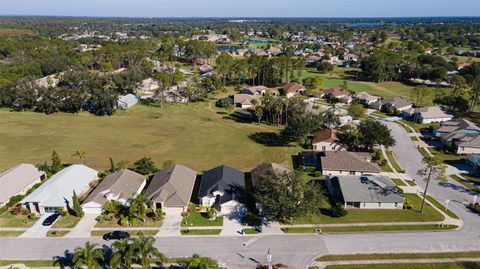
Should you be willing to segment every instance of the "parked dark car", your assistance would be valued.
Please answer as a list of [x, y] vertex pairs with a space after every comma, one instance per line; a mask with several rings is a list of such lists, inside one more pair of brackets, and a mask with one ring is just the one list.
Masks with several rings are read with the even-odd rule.
[[42, 224], [44, 226], [49, 226], [53, 224], [58, 218], [61, 215], [54, 213], [56, 214], [53, 214], [45, 219]]
[[119, 240], [127, 238], [130, 238], [130, 234], [128, 232], [118, 231], [114, 231], [109, 233], [104, 234], [103, 239], [107, 241], [110, 240]]

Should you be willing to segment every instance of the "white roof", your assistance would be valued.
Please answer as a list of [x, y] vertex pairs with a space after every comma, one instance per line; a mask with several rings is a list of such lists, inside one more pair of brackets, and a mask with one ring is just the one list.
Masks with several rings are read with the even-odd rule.
[[45, 172], [38, 170], [38, 168], [31, 164], [26, 164], [22, 163], [0, 174], [0, 202], [5, 202], [9, 200], [12, 196], [16, 195], [29, 186], [30, 186], [38, 180], [39, 180], [41, 176], [45, 174]]
[[22, 200], [21, 203], [32, 202], [39, 202], [43, 206], [61, 207], [65, 206], [65, 201], [71, 201], [74, 191], [78, 194], [80, 194], [88, 188], [90, 183], [98, 178], [98, 171], [95, 170], [80, 164], [76, 164], [65, 168], [53, 176], [29, 195]]
[[128, 105], [132, 105], [137, 103], [138, 101], [137, 97], [131, 93], [126, 95], [120, 96], [118, 97], [118, 101], [122, 103], [124, 103]]

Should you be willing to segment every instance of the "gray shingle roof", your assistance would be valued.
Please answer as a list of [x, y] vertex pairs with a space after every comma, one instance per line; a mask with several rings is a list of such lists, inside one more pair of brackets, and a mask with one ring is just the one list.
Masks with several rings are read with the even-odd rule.
[[31, 185], [40, 178], [45, 175], [45, 172], [38, 170], [38, 168], [31, 164], [20, 164], [16, 166], [11, 168], [0, 174], [0, 203], [8, 201], [12, 196], [16, 195], [27, 187]]
[[321, 164], [322, 170], [335, 171], [355, 171], [377, 173], [381, 171], [380, 167], [376, 164], [369, 162], [367, 157], [369, 154], [353, 152], [341, 151], [326, 151], [324, 156], [321, 156]]
[[181, 207], [188, 206], [191, 197], [197, 174], [195, 171], [183, 165], [175, 164], [158, 171], [153, 178], [145, 193], [146, 197], [157, 203], [163, 203], [163, 206], [170, 207]]
[[232, 200], [233, 196], [231, 192], [237, 188], [244, 189], [245, 187], [245, 183], [244, 172], [235, 169], [225, 165], [223, 165], [207, 171], [203, 174], [199, 192], [199, 198], [204, 197], [210, 195], [216, 191], [220, 191], [224, 193], [221, 199], [222, 204], [231, 200]]
[[443, 122], [442, 122], [440, 126], [437, 126], [433, 128], [438, 132], [445, 133], [457, 132], [456, 131], [467, 129], [465, 130], [470, 130], [480, 132], [480, 128], [470, 121], [462, 118], [457, 118], [449, 121]]
[[334, 189], [338, 189], [342, 195], [345, 202], [370, 202], [377, 203], [375, 202], [390, 203], [403, 203], [405, 199], [398, 191], [396, 186], [388, 177], [370, 176], [342, 176], [340, 177], [336, 177], [329, 179]]
[[127, 169], [123, 169], [115, 172], [109, 175], [101, 181], [101, 182], [90, 194], [85, 200], [84, 203], [93, 202], [103, 205], [108, 201], [105, 196], [108, 194], [115, 196], [117, 198], [114, 200], [127, 200], [133, 197], [145, 181], [145, 176], [144, 176], [133, 171]]

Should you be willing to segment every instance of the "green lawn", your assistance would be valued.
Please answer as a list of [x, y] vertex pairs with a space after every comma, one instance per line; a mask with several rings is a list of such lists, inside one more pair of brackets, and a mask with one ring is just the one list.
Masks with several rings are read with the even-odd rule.
[[392, 253], [384, 254], [386, 253], [364, 254], [358, 254], [336, 255], [327, 255], [316, 259], [318, 261], [338, 261], [361, 260], [373, 260], [396, 259], [433, 259], [456, 258], [480, 258], [480, 251], [475, 251], [471, 252], [443, 252], [421, 253]]
[[196, 229], [192, 230], [182, 229], [181, 232], [182, 235], [216, 235], [220, 234], [221, 230], [222, 229]]
[[413, 133], [413, 131], [404, 124], [399, 121], [396, 121], [400, 127], [401, 126], [407, 133]]
[[417, 185], [414, 181], [410, 180], [406, 180], [407, 184], [411, 186], [416, 186]]
[[75, 227], [78, 222], [79, 222], [81, 218], [70, 215], [65, 215], [67, 216], [63, 216], [53, 224], [52, 228], [71, 228]]
[[461, 175], [468, 180], [478, 185], [480, 185], [480, 177], [476, 176], [472, 174], [470, 174], [462, 173]]
[[[152, 219], [148, 218], [147, 218], [145, 223], [141, 221], [143, 220], [137, 219], [133, 219], [131, 223], [130, 227], [160, 227], [162, 224], [163, 220], [161, 219], [156, 221]], [[117, 223], [120, 221], [115, 217], [113, 217], [111, 221], [107, 221], [99, 222], [98, 221], [94, 228], [118, 228], [125, 227]]]
[[53, 230], [53, 231], [51, 230], [47, 232], [47, 237], [62, 237], [69, 233], [71, 231], [65, 231], [61, 230], [59, 231]]
[[395, 170], [400, 173], [404, 173], [404, 171], [400, 166], [397, 161], [392, 151], [386, 151], [386, 153], [387, 157]]
[[436, 157], [445, 162], [465, 162], [466, 158], [466, 156], [464, 155], [458, 155], [444, 152], [443, 150], [440, 150], [435, 147], [428, 147], [429, 151]]
[[[8, 158], [0, 158], [0, 171], [21, 163], [43, 163], [50, 160], [52, 151], [56, 149], [65, 163], [78, 162], [77, 158], [71, 156], [74, 151], [81, 149], [87, 152], [85, 165], [98, 169], [109, 167], [109, 156], [116, 162], [124, 160], [131, 163], [145, 156], [151, 157], [160, 168], [168, 160], [183, 164], [199, 171], [210, 169], [221, 164], [229, 165], [242, 170], [249, 170], [262, 162], [277, 162], [291, 166], [291, 155], [296, 155], [301, 149], [295, 146], [282, 146], [277, 135], [281, 127], [238, 122], [231, 118], [227, 110], [215, 107], [214, 101], [186, 104], [169, 104], [162, 108], [153, 106], [137, 105], [126, 111], [118, 111], [114, 116], [96, 117], [84, 111], [78, 114], [58, 113], [48, 115], [28, 111], [22, 112], [13, 112], [0, 108], [0, 140], [3, 144], [0, 148], [0, 156], [8, 156]], [[224, 146], [228, 144], [228, 151]]]
[[245, 234], [259, 234], [259, 233], [256, 229], [250, 228], [245, 228], [247, 229], [243, 229], [243, 230]]
[[426, 199], [437, 207], [437, 208], [441, 210], [445, 213], [452, 218], [457, 219], [459, 219], [459, 217], [453, 212], [449, 209], [447, 210], [449, 211], [445, 211], [445, 204], [440, 202], [431, 196], [429, 195], [427, 195]]
[[23, 233], [25, 232], [23, 231], [0, 231], [0, 237], [16, 237], [22, 234]]
[[408, 186], [400, 179], [394, 178], [390, 179], [398, 186]]
[[[160, 231], [158, 230], [125, 230], [132, 236], [142, 236], [140, 235], [147, 236], [154, 236]], [[112, 230], [95, 230], [91, 232], [91, 236], [100, 237], [107, 233], [112, 232]]]
[[405, 193], [404, 195], [413, 207], [411, 210], [403, 209], [405, 210], [385, 209], [364, 209], [348, 210], [348, 214], [342, 218], [337, 218], [322, 214], [313, 214], [298, 218], [294, 220], [294, 224], [324, 224], [347, 223], [362, 223], [385, 222], [414, 222], [437, 221], [441, 221], [445, 218], [441, 214], [428, 205], [424, 209], [424, 214], [420, 213], [421, 202], [421, 198], [415, 194]]
[[412, 141], [419, 141], [418, 137], [414, 136], [412, 136], [410, 137]]
[[378, 232], [401, 231], [434, 231], [449, 230], [458, 228], [458, 226], [448, 226], [440, 227], [437, 225], [429, 225], [431, 224], [423, 225], [396, 225], [374, 226], [356, 226], [334, 227], [302, 227], [282, 228], [282, 231], [286, 233], [317, 233], [317, 229], [324, 233], [351, 233], [374, 232]]
[[362, 264], [340, 265], [330, 265], [324, 268], [331, 269], [366, 269], [364, 268], [373, 269], [386, 269], [384, 268], [393, 269], [465, 269], [480, 268], [480, 262], [455, 262], [451, 263], [449, 262], [447, 263], [416, 263], [394, 264]]
[[424, 147], [421, 147], [418, 149], [421, 154], [425, 157], [431, 157], [431, 156]]
[[479, 188], [475, 185], [465, 180], [457, 175], [451, 175], [451, 179], [452, 178], [460, 183], [467, 188], [471, 190], [476, 191], [480, 193], [480, 188]]
[[418, 133], [420, 133], [421, 130], [425, 128], [428, 128], [434, 126], [439, 126], [439, 123], [414, 123], [413, 121], [403, 120], [402, 118], [401, 122], [406, 124], [411, 127]]
[[223, 224], [223, 217], [218, 217], [214, 220], [210, 220], [206, 214], [207, 213], [202, 213], [198, 211], [197, 212], [196, 205], [192, 204], [191, 208], [193, 208], [191, 212], [188, 216], [183, 218], [181, 226], [185, 227], [190, 226], [222, 226]]
[[33, 218], [35, 219], [30, 219], [26, 216], [23, 215], [17, 216], [14, 215], [9, 212], [3, 213], [5, 214], [0, 215], [0, 227], [7, 227], [24, 228], [28, 228], [32, 226], [38, 219], [38, 217]]

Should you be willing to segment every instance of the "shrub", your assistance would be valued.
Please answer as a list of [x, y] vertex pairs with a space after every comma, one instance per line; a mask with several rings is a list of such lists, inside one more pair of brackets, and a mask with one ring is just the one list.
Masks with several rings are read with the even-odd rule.
[[412, 209], [412, 206], [406, 197], [405, 200], [403, 207], [404, 209], [408, 209], [408, 210]]
[[314, 173], [313, 171], [313, 176], [316, 177], [321, 177], [322, 175], [323, 174], [319, 171], [315, 171]]
[[217, 108], [218, 107], [225, 108], [229, 106], [230, 106], [230, 104], [227, 100], [223, 99], [218, 99], [220, 100], [217, 100], [215, 104]]
[[33, 213], [29, 213], [31, 214], [28, 214], [27, 218], [32, 220], [35, 219], [36, 215]]
[[346, 216], [348, 213], [349, 212], [345, 210], [343, 204], [339, 203], [336, 204], [336, 205], [332, 207], [330, 211], [332, 216], [338, 218]]
[[108, 213], [118, 214], [122, 208], [122, 205], [118, 202], [113, 200], [108, 202], [104, 205], [104, 210], [107, 214]]

